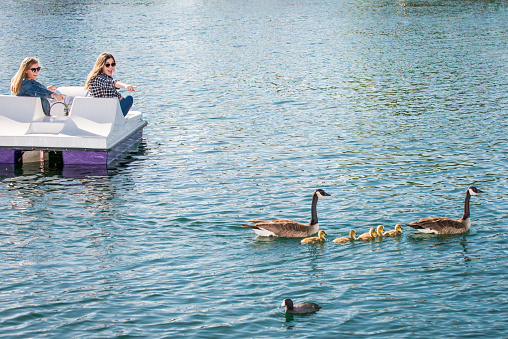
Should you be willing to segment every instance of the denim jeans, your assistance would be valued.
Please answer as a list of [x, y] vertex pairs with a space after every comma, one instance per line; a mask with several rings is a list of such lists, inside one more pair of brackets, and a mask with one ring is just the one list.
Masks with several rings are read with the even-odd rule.
[[120, 104], [122, 111], [122, 112], [125, 117], [133, 104], [133, 97], [129, 95], [130, 96], [124, 97], [124, 98], [120, 100]]

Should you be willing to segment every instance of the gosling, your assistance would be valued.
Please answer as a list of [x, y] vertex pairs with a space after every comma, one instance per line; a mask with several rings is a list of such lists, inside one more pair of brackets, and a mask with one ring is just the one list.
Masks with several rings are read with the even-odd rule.
[[351, 230], [349, 233], [349, 237], [340, 237], [333, 240], [334, 243], [345, 243], [356, 240], [355, 235], [356, 237], [356, 232], [355, 230]]
[[310, 237], [306, 238], [301, 241], [302, 244], [312, 244], [325, 241], [325, 237], [324, 237], [326, 234], [324, 230], [320, 230], [318, 234], [318, 237]]
[[372, 227], [368, 233], [365, 233], [359, 236], [356, 240], [365, 241], [369, 241], [374, 239], [377, 237], [377, 233], [375, 229], [373, 228]]
[[384, 226], [380, 225], [378, 225], [376, 234], [378, 235], [375, 237], [383, 237], [384, 233]]
[[394, 230], [391, 230], [384, 233], [384, 236], [387, 237], [394, 237], [398, 236], [402, 234], [402, 226], [399, 224], [397, 224]]

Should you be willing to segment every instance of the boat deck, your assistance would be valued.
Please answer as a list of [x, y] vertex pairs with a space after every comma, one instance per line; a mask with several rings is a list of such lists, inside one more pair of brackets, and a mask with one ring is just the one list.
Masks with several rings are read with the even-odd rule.
[[[117, 98], [95, 98], [83, 96], [75, 96], [70, 110], [66, 116], [62, 110], [54, 115], [53, 108], [50, 116], [45, 116], [42, 110], [40, 98], [32, 97], [21, 97], [9, 95], [0, 95], [0, 163], [19, 163], [21, 154], [28, 151], [62, 151], [65, 164], [106, 164], [112, 161], [124, 149], [142, 137], [142, 130], [147, 124], [141, 112], [131, 110], [124, 118]], [[67, 93], [76, 93], [76, 89], [70, 88]], [[66, 94], [65, 88], [58, 88], [61, 93]]]

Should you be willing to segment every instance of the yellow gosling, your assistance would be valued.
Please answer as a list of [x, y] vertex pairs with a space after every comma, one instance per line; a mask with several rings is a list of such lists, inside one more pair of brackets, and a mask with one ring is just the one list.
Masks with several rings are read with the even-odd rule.
[[394, 230], [391, 230], [384, 233], [384, 236], [387, 237], [395, 237], [402, 234], [402, 226], [399, 224], [397, 224]]
[[356, 240], [365, 241], [369, 241], [374, 239], [375, 237], [376, 239], [377, 234], [376, 230], [373, 228], [372, 227], [368, 233], [365, 233], [359, 236]]
[[376, 235], [377, 233], [377, 237], [383, 237], [384, 233], [383, 235], [384, 231], [384, 226], [380, 225], [378, 225]]
[[326, 234], [324, 230], [320, 230], [318, 234], [318, 237], [309, 237], [302, 240], [301, 243], [306, 244], [312, 244], [325, 241], [325, 237], [324, 237]]
[[334, 243], [345, 243], [356, 240], [355, 235], [356, 237], [356, 232], [355, 230], [351, 230], [349, 233], [349, 237], [340, 237], [333, 240]]

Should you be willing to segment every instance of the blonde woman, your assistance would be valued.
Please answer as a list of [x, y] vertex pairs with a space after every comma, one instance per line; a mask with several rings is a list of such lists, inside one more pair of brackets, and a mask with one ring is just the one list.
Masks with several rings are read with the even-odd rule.
[[46, 87], [36, 81], [36, 79], [41, 69], [38, 59], [31, 57], [27, 57], [22, 62], [18, 71], [11, 81], [11, 91], [14, 95], [21, 96], [25, 96], [40, 97], [44, 114], [48, 116], [50, 115], [50, 104], [47, 98], [51, 98], [60, 101], [64, 100], [64, 95], [55, 92], [57, 87], [53, 86]]
[[136, 87], [128, 84], [125, 84], [117, 80], [113, 79], [112, 75], [116, 67], [116, 63], [113, 55], [106, 53], [102, 53], [98, 58], [94, 67], [89, 75], [84, 88], [89, 90], [89, 95], [93, 97], [112, 98], [116, 97], [120, 100], [120, 104], [124, 117], [133, 105], [133, 99], [130, 95], [124, 98], [116, 89], [123, 88], [129, 91], [135, 91]]

